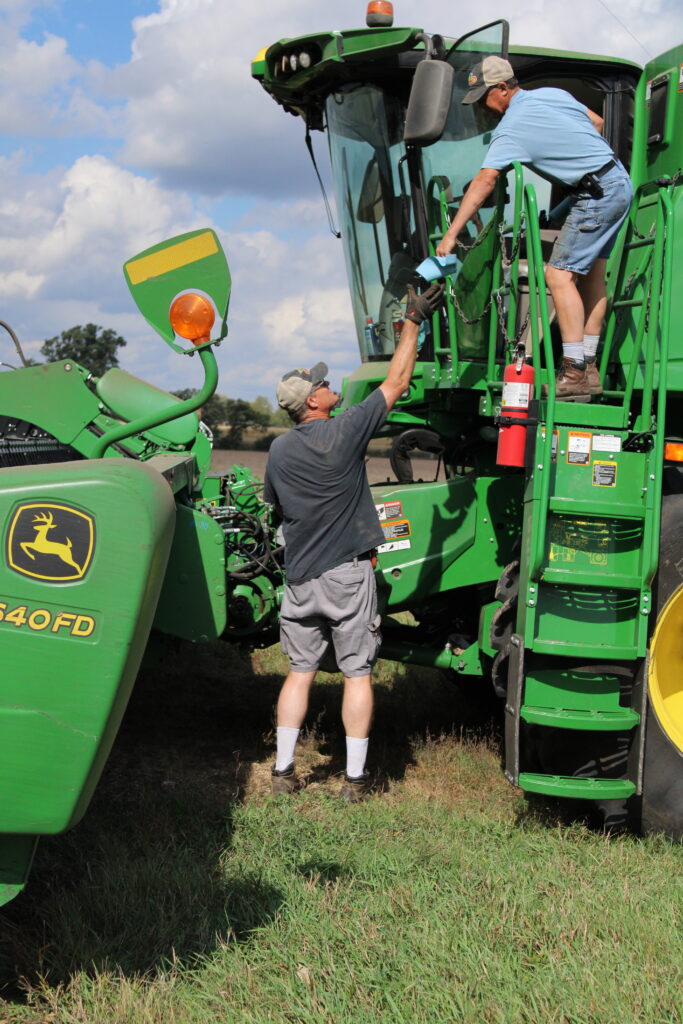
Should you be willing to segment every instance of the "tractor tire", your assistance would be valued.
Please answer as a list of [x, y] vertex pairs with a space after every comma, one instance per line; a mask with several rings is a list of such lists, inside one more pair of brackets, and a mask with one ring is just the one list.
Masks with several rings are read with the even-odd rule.
[[663, 499], [660, 538], [660, 558], [655, 590], [655, 605], [656, 619], [650, 643], [650, 655], [647, 684], [648, 688], [640, 825], [644, 833], [663, 832], [674, 838], [683, 838], [683, 493], [666, 495]]

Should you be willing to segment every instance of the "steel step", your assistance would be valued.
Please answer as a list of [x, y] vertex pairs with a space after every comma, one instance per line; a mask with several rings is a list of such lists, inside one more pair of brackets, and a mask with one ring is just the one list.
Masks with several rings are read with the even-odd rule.
[[525, 791], [560, 797], [594, 800], [601, 799], [625, 799], [636, 793], [636, 785], [628, 780], [588, 778], [578, 778], [570, 776], [548, 775], [524, 772], [519, 774], [518, 784]]
[[594, 731], [619, 731], [630, 730], [639, 724], [640, 718], [638, 713], [629, 708], [623, 708], [613, 711], [572, 709], [523, 705], [520, 710], [520, 716], [527, 722], [550, 727]]
[[640, 591], [643, 585], [642, 577], [632, 574], [608, 573], [597, 568], [593, 571], [576, 571], [568, 569], [545, 568], [542, 572], [542, 582], [550, 584], [558, 584], [563, 586], [588, 587], [595, 587], [605, 591], [615, 589]]
[[550, 511], [572, 516], [578, 514], [599, 517], [609, 514], [610, 519], [616, 520], [623, 519], [644, 519], [647, 511], [643, 505], [631, 503], [621, 503], [617, 506], [613, 506], [607, 497], [603, 503], [593, 499], [584, 501], [568, 496], [564, 497], [552, 496], [549, 500], [549, 507]]

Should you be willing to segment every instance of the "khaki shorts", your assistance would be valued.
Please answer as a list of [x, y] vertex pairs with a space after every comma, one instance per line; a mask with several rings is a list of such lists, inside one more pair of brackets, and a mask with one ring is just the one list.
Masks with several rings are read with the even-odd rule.
[[288, 655], [292, 671], [303, 672], [317, 671], [328, 652], [334, 652], [338, 668], [347, 678], [369, 675], [376, 660], [381, 642], [380, 617], [377, 613], [377, 595], [374, 575], [370, 559], [359, 559], [355, 561], [345, 562], [304, 583], [286, 586], [280, 617], [280, 634], [282, 651]]

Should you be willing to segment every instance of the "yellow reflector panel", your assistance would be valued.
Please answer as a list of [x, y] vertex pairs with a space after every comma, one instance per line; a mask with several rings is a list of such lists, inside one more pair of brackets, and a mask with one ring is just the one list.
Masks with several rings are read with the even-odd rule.
[[190, 239], [127, 263], [126, 268], [131, 284], [136, 285], [149, 279], [179, 268], [214, 254], [218, 251], [215, 237], [212, 232], [207, 232]]

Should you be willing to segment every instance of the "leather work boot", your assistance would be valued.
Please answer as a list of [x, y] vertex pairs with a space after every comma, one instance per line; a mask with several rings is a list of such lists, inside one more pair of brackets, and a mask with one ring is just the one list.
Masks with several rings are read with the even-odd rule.
[[272, 791], [273, 795], [291, 794], [297, 791], [298, 785], [298, 780], [294, 768], [294, 762], [285, 769], [279, 772], [273, 763], [271, 771]]
[[586, 359], [586, 375], [590, 389], [591, 395], [600, 395], [603, 393], [603, 389], [599, 373], [595, 359], [590, 360]]
[[[563, 400], [583, 402], [590, 402], [591, 392], [585, 364], [579, 364], [570, 358], [564, 357], [561, 367], [556, 378], [556, 400]], [[543, 385], [542, 392], [542, 397], [547, 398], [548, 392], [547, 385]]]
[[367, 771], [357, 778], [352, 778], [345, 774], [344, 781], [340, 794], [341, 799], [349, 803], [358, 803], [366, 799], [369, 794], [369, 774]]

